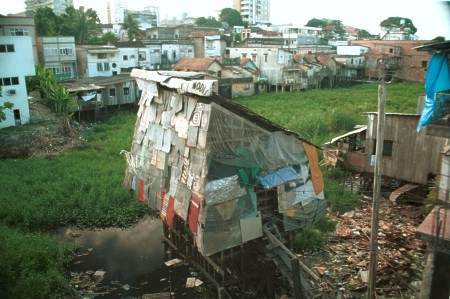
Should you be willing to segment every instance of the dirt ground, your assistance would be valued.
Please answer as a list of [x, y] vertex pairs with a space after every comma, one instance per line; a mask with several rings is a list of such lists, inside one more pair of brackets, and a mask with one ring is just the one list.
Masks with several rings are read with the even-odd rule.
[[[415, 238], [415, 230], [423, 220], [423, 207], [405, 203], [397, 203], [383, 198], [380, 205], [378, 239], [379, 248], [377, 261], [376, 288], [378, 298], [418, 298], [423, 270], [425, 266], [427, 254], [427, 243]], [[321, 278], [320, 286], [323, 293], [335, 296], [339, 298], [366, 298], [370, 253], [370, 241], [372, 210], [372, 198], [365, 198], [363, 206], [351, 212], [331, 216], [337, 223], [336, 229], [324, 249], [313, 253], [305, 253], [302, 257], [308, 264]]]

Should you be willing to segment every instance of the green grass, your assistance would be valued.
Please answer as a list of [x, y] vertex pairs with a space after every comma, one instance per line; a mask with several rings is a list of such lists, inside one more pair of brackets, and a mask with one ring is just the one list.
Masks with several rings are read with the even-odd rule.
[[64, 265], [68, 259], [68, 245], [61, 244], [43, 234], [39, 234], [61, 225], [75, 225], [88, 228], [117, 227], [126, 227], [135, 223], [144, 215], [150, 212], [148, 208], [135, 199], [131, 193], [122, 187], [125, 168], [125, 159], [120, 153], [121, 149], [130, 150], [136, 117], [133, 113], [124, 113], [111, 118], [108, 122], [95, 126], [84, 136], [87, 140], [83, 149], [70, 152], [52, 159], [0, 160], [0, 182], [2, 189], [0, 196], [0, 261], [0, 298], [53, 298], [60, 297], [70, 289], [64, 271]]
[[67, 243], [61, 244], [56, 240], [45, 235], [30, 233], [24, 233], [12, 228], [0, 224], [0, 254], [1, 258], [0, 269], [0, 298], [57, 298], [61, 295], [70, 293], [68, 278], [64, 274], [64, 268], [70, 259], [69, 257], [74, 248]]
[[[377, 111], [378, 101], [378, 84], [362, 84], [353, 87], [347, 88], [316, 90], [308, 90], [304, 92], [259, 94], [251, 97], [240, 98], [235, 101], [245, 106], [268, 119], [293, 131], [316, 144], [322, 144], [335, 136], [352, 129], [356, 124], [366, 124], [366, 117], [361, 113]], [[401, 83], [386, 85], [386, 112], [416, 113], [418, 94], [425, 92], [423, 84], [414, 83]]]
[[133, 114], [123, 114], [113, 118], [107, 123], [95, 126], [86, 136], [88, 141], [85, 148], [80, 151], [72, 151], [54, 159], [5, 160], [0, 162], [2, 193], [0, 197], [0, 223], [29, 231], [44, 231], [59, 225], [73, 224], [83, 227], [127, 226], [135, 222], [147, 211], [138, 201], [134, 200], [132, 194], [122, 188], [125, 166], [125, 158], [119, 154], [121, 149], [129, 149], [132, 140], [135, 118]]

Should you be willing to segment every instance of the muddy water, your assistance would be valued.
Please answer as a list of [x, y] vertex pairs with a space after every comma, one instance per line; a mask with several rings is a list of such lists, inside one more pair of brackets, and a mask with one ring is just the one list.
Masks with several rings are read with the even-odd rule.
[[[135, 226], [124, 230], [115, 228], [96, 231], [82, 231], [71, 228], [64, 228], [59, 231], [59, 236], [67, 241], [75, 242], [80, 248], [77, 252], [77, 256], [68, 268], [72, 278], [72, 285], [84, 298], [133, 298], [148, 294], [167, 292], [171, 292], [175, 298], [208, 298], [213, 290], [204, 277], [200, 276], [196, 270], [186, 265], [167, 267], [163, 262], [177, 257], [166, 251], [162, 242], [162, 222], [158, 219], [144, 219]], [[196, 277], [205, 283], [201, 286], [194, 288], [185, 288], [187, 277]], [[105, 271], [104, 277], [93, 275], [97, 271]]]

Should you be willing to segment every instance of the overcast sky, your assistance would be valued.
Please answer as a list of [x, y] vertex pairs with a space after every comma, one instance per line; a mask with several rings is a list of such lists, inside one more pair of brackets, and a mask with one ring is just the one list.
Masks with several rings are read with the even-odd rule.
[[[276, 24], [291, 24], [301, 26], [305, 25], [312, 18], [324, 18], [341, 20], [343, 24], [366, 30], [373, 34], [378, 34], [380, 30], [379, 23], [389, 17], [401, 17], [410, 18], [418, 30], [416, 34], [421, 39], [432, 39], [438, 36], [443, 36], [450, 41], [450, 9], [449, 1], [421, 0], [370, 0], [314, 0], [310, 1], [288, 0], [272, 0], [270, 8], [271, 12], [271, 23]], [[132, 10], [139, 10], [146, 6], [156, 6], [160, 8], [160, 19], [175, 17], [181, 18], [181, 13], [186, 12], [190, 17], [209, 16], [216, 17], [218, 12], [223, 8], [233, 6], [233, 0], [129, 0], [128, 8]], [[95, 9], [99, 15], [102, 22], [107, 23], [107, 0], [74, 0], [75, 7], [83, 6]], [[16, 13], [25, 10], [24, 0], [0, 0], [0, 14]], [[112, 18], [114, 21], [114, 0], [110, 0], [112, 12]]]

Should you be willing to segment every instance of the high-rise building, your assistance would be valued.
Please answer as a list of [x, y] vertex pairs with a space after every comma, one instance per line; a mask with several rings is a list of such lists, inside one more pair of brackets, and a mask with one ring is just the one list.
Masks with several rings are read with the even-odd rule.
[[68, 7], [73, 6], [73, 0], [25, 0], [26, 8], [27, 15], [31, 15], [33, 11], [41, 7], [49, 7], [53, 9], [54, 13], [58, 15], [63, 14]]
[[270, 0], [234, 0], [234, 9], [238, 10], [241, 14], [244, 21], [247, 21], [251, 24], [259, 24], [270, 23]]
[[117, 24], [123, 23], [124, 19], [124, 13], [128, 8], [128, 1], [126, 0], [115, 0], [115, 7], [114, 11], [115, 11], [114, 23]]

